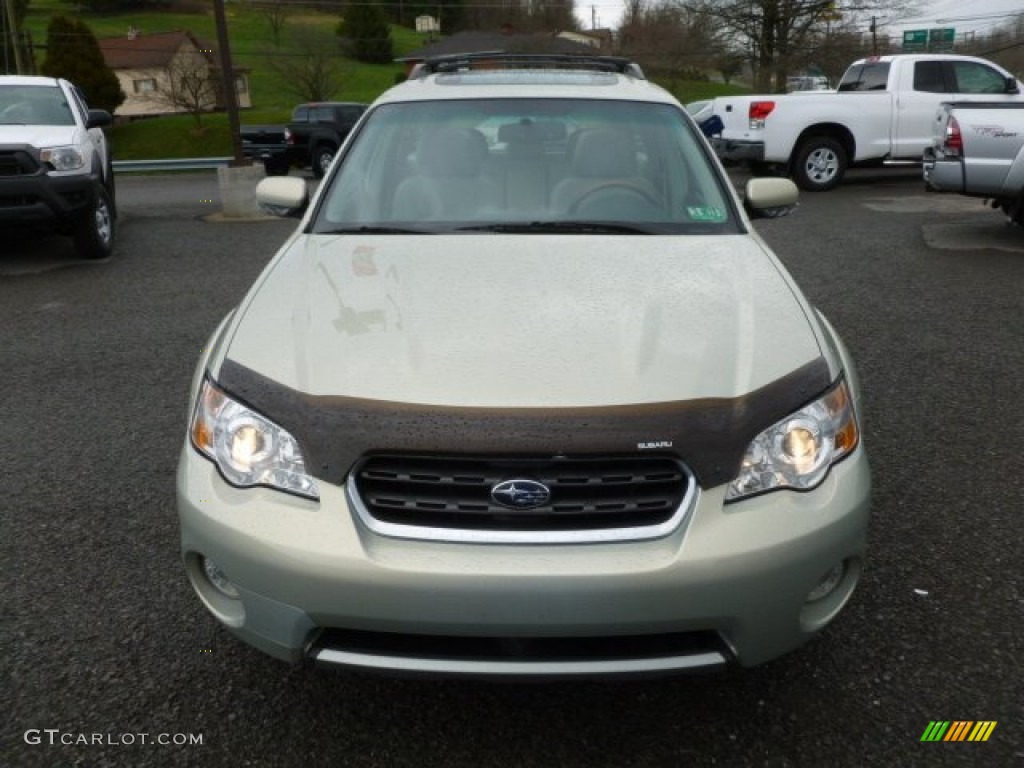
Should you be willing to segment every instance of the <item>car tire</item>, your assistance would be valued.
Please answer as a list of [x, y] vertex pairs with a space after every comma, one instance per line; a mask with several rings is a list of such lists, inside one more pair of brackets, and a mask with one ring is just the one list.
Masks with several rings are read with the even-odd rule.
[[115, 229], [115, 217], [112, 203], [105, 187], [98, 185], [94, 202], [89, 212], [78, 219], [75, 223], [72, 234], [77, 251], [83, 259], [102, 259], [110, 255], [113, 249]]
[[818, 135], [806, 138], [798, 146], [792, 168], [792, 177], [797, 186], [806, 191], [814, 192], [831, 190], [841, 182], [848, 165], [847, 153], [843, 146], [833, 138]]
[[313, 170], [315, 177], [319, 179], [324, 177], [334, 157], [336, 151], [333, 147], [326, 145], [322, 145], [315, 150], [313, 154], [312, 163]]

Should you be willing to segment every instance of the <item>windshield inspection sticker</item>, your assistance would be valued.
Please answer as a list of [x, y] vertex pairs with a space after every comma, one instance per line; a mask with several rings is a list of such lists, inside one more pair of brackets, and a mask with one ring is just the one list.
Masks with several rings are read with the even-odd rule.
[[724, 210], [711, 206], [687, 206], [687, 215], [694, 221], [711, 222], [721, 222], [726, 220], [726, 214]]

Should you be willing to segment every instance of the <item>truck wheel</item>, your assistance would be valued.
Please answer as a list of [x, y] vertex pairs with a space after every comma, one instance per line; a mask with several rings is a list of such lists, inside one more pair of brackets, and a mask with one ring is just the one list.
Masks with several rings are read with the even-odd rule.
[[798, 146], [792, 168], [793, 181], [805, 191], [827, 191], [837, 186], [844, 176], [848, 163], [845, 149], [839, 142], [826, 136], [810, 136]]
[[72, 233], [76, 249], [81, 257], [88, 259], [100, 259], [109, 256], [113, 249], [115, 225], [113, 209], [107, 191], [103, 186], [98, 186], [93, 209], [76, 222]]
[[324, 145], [317, 148], [313, 155], [313, 160], [312, 164], [315, 177], [319, 179], [324, 177], [334, 157], [335, 149], [332, 147]]
[[994, 203], [993, 208], [997, 204], [1006, 217], [1008, 224], [1014, 224], [1024, 227], [1024, 192], [1016, 198], [1007, 198], [999, 200], [998, 203]]

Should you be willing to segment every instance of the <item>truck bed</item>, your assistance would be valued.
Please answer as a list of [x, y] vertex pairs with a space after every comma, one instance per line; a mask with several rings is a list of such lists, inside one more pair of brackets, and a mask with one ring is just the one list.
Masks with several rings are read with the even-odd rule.
[[923, 174], [927, 187], [933, 191], [958, 193], [966, 196], [992, 199], [995, 207], [1001, 208], [1013, 222], [1024, 223], [1024, 103], [992, 102], [948, 102], [939, 107], [933, 127], [932, 145], [925, 150]]

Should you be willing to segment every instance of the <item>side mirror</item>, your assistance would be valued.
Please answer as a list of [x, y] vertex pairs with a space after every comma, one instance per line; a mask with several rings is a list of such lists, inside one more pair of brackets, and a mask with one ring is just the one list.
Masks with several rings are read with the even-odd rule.
[[745, 188], [744, 207], [749, 217], [753, 219], [764, 218], [776, 218], [790, 214], [798, 204], [799, 193], [797, 187], [791, 180], [783, 178], [757, 178], [748, 181]]
[[305, 180], [301, 178], [289, 177], [275, 177], [262, 179], [256, 187], [256, 197], [258, 205], [269, 214], [281, 217], [287, 217], [300, 218], [307, 208], [309, 201], [308, 192]]
[[108, 111], [100, 109], [89, 109], [88, 112], [86, 124], [87, 129], [109, 126], [112, 122], [112, 116]]
[[1018, 80], [1014, 77], [1010, 76], [1005, 79], [1005, 93], [1010, 94], [1019, 94], [1020, 90]]

